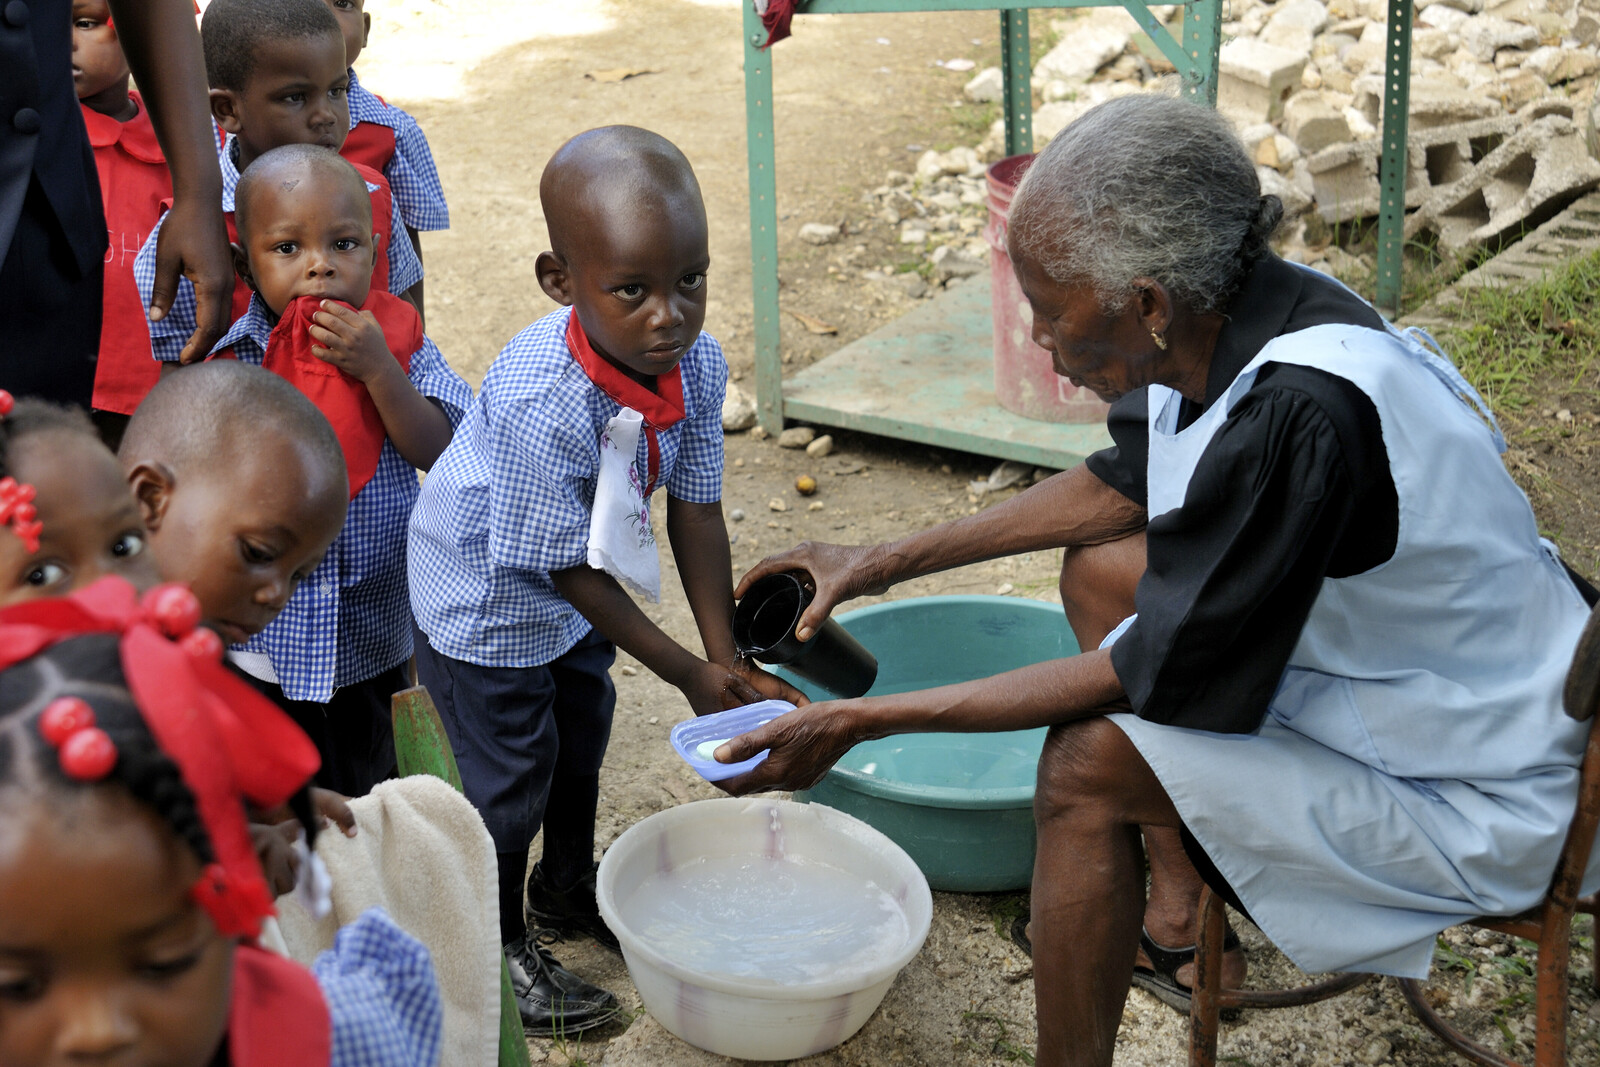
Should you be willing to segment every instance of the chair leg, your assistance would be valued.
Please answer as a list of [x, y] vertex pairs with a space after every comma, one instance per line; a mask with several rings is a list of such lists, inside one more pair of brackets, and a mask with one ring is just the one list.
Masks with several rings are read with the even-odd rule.
[[1397, 979], [1407, 1002], [1420, 1022], [1450, 1048], [1475, 1063], [1493, 1067], [1519, 1067], [1519, 1065], [1472, 1041], [1453, 1028], [1440, 1017], [1424, 995], [1422, 983], [1414, 979]]
[[1570, 988], [1570, 952], [1571, 912], [1552, 917], [1547, 911], [1545, 929], [1537, 950], [1536, 975], [1536, 996], [1535, 1067], [1565, 1067], [1567, 1056], [1568, 999]]
[[1189, 1063], [1190, 1067], [1215, 1067], [1217, 1051], [1222, 985], [1222, 967], [1226, 929], [1226, 914], [1224, 902], [1207, 887], [1202, 892], [1199, 909], [1199, 935], [1196, 946], [1194, 983], [1192, 991]]

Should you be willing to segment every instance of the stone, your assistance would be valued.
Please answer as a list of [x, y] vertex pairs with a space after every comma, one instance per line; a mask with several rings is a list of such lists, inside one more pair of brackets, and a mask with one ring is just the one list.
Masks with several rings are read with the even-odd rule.
[[909, 272], [895, 275], [890, 282], [897, 286], [909, 297], [913, 299], [920, 299], [928, 294], [928, 284], [918, 273]]
[[1284, 218], [1291, 220], [1305, 213], [1312, 205], [1312, 198], [1304, 193], [1291, 181], [1275, 169], [1267, 166], [1257, 166], [1257, 172], [1260, 183], [1262, 195], [1276, 195], [1283, 204]]
[[984, 172], [984, 167], [975, 149], [959, 145], [943, 155], [941, 161], [944, 175], [981, 177]]
[[1326, 222], [1335, 224], [1376, 214], [1380, 194], [1377, 171], [1377, 146], [1373, 141], [1349, 143], [1331, 146], [1307, 158], [1306, 167], [1312, 178], [1318, 215]]
[[1277, 119], [1290, 92], [1298, 86], [1307, 60], [1306, 55], [1245, 38], [1231, 40], [1221, 48], [1217, 108], [1239, 126]]
[[1591, 92], [1588, 106], [1585, 110], [1584, 126], [1586, 143], [1592, 157], [1600, 158], [1600, 86]]
[[1492, 62], [1498, 50], [1508, 48], [1529, 49], [1539, 46], [1539, 31], [1530, 26], [1487, 15], [1472, 16], [1462, 22], [1458, 30], [1463, 45], [1480, 61]]
[[754, 400], [737, 385], [729, 383], [727, 387], [721, 413], [722, 425], [725, 432], [741, 432], [755, 425], [757, 418], [757, 410]]
[[1318, 0], [1280, 0], [1258, 37], [1264, 43], [1302, 54], [1310, 54], [1314, 39], [1328, 24], [1328, 9]]
[[944, 164], [942, 154], [934, 150], [927, 150], [920, 155], [915, 166], [915, 178], [921, 182], [927, 182], [935, 180], [944, 173]]
[[1414, 29], [1412, 45], [1414, 55], [1437, 60], [1442, 60], [1457, 50], [1460, 46], [1459, 36], [1448, 30], [1424, 27]]
[[934, 250], [931, 259], [934, 277], [942, 283], [955, 279], [970, 278], [987, 272], [989, 265], [983, 260], [954, 245], [944, 245]]
[[1580, 13], [1575, 20], [1570, 35], [1581, 45], [1593, 47], [1600, 38], [1600, 17], [1587, 13]]
[[1381, 72], [1387, 46], [1387, 34], [1386, 25], [1381, 22], [1371, 22], [1364, 29], [1357, 43], [1342, 53], [1341, 58], [1343, 66], [1354, 74], [1358, 74], [1369, 71], [1375, 66]]
[[1392, 1050], [1391, 1042], [1379, 1035], [1373, 1035], [1366, 1040], [1355, 1053], [1355, 1059], [1362, 1064], [1373, 1065], [1379, 1064], [1389, 1057]]
[[840, 230], [838, 226], [829, 224], [812, 222], [802, 225], [799, 230], [799, 236], [801, 240], [809, 244], [821, 246], [832, 243], [840, 237]]
[[1418, 20], [1423, 26], [1457, 32], [1469, 17], [1468, 13], [1445, 3], [1436, 3], [1423, 9], [1419, 4]]
[[1532, 72], [1520, 71], [1515, 75], [1500, 81], [1498, 88], [1501, 101], [1508, 110], [1519, 110], [1548, 95], [1551, 90], [1543, 78]]
[[1075, 99], [1053, 101], [1042, 105], [1035, 110], [1033, 120], [1035, 151], [1040, 150], [1063, 129], [1093, 107], [1108, 100], [1138, 92], [1139, 88], [1127, 82], [1095, 82], [1076, 90]]
[[[1350, 140], [1352, 135], [1349, 123], [1343, 114], [1326, 103], [1317, 92], [1303, 91], [1289, 98], [1283, 108], [1283, 131], [1304, 152], [1313, 153], [1329, 146]], [[1257, 156], [1257, 162], [1264, 162]]]
[[[1500, 115], [1503, 109], [1499, 102], [1486, 96], [1464, 92], [1461, 88], [1447, 84], [1418, 80], [1413, 83], [1410, 99], [1410, 129], [1421, 129], [1448, 125]], [[1369, 122], [1376, 124], [1381, 115], [1374, 114], [1377, 108], [1367, 112]], [[1378, 99], [1381, 100], [1381, 81]]]
[[778, 438], [778, 444], [780, 448], [800, 450], [806, 448], [817, 436], [813, 428], [806, 426], [795, 426], [784, 429]]
[[1126, 12], [1120, 9], [1095, 9], [1081, 18], [1057, 20], [1051, 25], [1061, 33], [1061, 40], [1035, 65], [1032, 77], [1033, 88], [1042, 90], [1050, 81], [1085, 83], [1102, 67], [1109, 63], [1126, 49], [1137, 26]]
[[908, 227], [901, 230], [899, 239], [901, 244], [910, 244], [919, 245], [926, 242], [928, 235], [925, 229], [914, 227]]
[[990, 67], [982, 70], [965, 85], [963, 92], [968, 100], [979, 103], [1001, 102], [1004, 97], [1004, 80], [1002, 70], [997, 67]]
[[748, 435], [752, 440], [761, 441], [767, 439], [770, 435], [766, 428], [758, 423], [757, 425], [751, 428]]
[[1378, 137], [1378, 128], [1367, 120], [1364, 113], [1354, 107], [1348, 106], [1342, 110], [1341, 115], [1345, 120], [1352, 139], [1359, 141], [1367, 141]]
[[807, 455], [813, 458], [823, 458], [831, 454], [834, 444], [832, 437], [826, 434], [817, 437], [804, 447]]
[[1452, 9], [1464, 14], [1476, 14], [1482, 12], [1485, 7], [1484, 0], [1417, 0], [1416, 7], [1419, 12], [1426, 8], [1439, 7]]
[[1600, 164], [1590, 155], [1578, 125], [1559, 115], [1548, 115], [1515, 130], [1459, 180], [1432, 192], [1420, 210], [1407, 219], [1407, 236], [1429, 229], [1437, 235], [1440, 249], [1458, 256], [1485, 245], [1492, 247], [1511, 235], [1537, 226], [1583, 194], [1600, 185]]
[[733, 508], [728, 515], [729, 520], [736, 523], [745, 521], [746, 513], [740, 508]]
[[1557, 85], [1593, 74], [1600, 69], [1600, 59], [1592, 49], [1579, 49], [1545, 46], [1530, 52], [1521, 65], [1522, 70], [1538, 74], [1550, 85]]

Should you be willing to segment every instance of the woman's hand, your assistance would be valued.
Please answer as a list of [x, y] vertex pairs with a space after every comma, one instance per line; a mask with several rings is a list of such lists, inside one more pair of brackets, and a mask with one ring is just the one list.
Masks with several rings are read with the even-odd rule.
[[714, 784], [735, 796], [770, 790], [798, 790], [813, 787], [849, 749], [865, 738], [857, 735], [851, 700], [811, 703], [806, 707], [781, 716], [764, 726], [730, 740], [715, 751], [714, 756], [721, 763], [736, 763], [753, 757], [766, 748], [771, 750], [768, 758], [748, 773]]
[[267, 882], [274, 896], [278, 897], [292, 891], [297, 883], [299, 864], [294, 848], [300, 829], [297, 823], [285, 822], [275, 826], [253, 823], [249, 827], [253, 845]]
[[735, 591], [736, 599], [742, 598], [754, 582], [771, 574], [802, 571], [810, 576], [809, 585], [814, 587], [815, 596], [797, 624], [796, 637], [802, 641], [809, 640], [838, 603], [864, 595], [879, 595], [886, 592], [891, 583], [883, 576], [880, 563], [882, 546], [846, 546], [807, 541], [787, 551], [767, 558], [756, 564], [740, 581]]
[[348, 798], [336, 792], [318, 787], [311, 787], [310, 798], [313, 809], [320, 822], [321, 828], [326, 829], [330, 823], [337, 826], [346, 837], [355, 837], [357, 833], [355, 817], [348, 804]]

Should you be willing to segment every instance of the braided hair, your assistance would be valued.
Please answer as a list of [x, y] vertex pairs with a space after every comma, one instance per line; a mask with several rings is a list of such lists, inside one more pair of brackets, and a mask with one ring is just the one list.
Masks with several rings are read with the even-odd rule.
[[[160, 749], [129, 693], [121, 665], [118, 635], [94, 633], [60, 642], [0, 674], [0, 792], [13, 788], [29, 790], [81, 788], [85, 786], [62, 772], [57, 751], [43, 739], [37, 723], [41, 712], [60, 696], [78, 696], [94, 709], [97, 725], [109, 735], [117, 751], [117, 763], [104, 781], [121, 783], [136, 800], [153, 810], [205, 866], [216, 858], [194, 796], [183, 780], [176, 764]], [[317, 829], [308, 790], [303, 788], [288, 802], [304, 829], [308, 845], [314, 842]]]
[[61, 405], [33, 398], [17, 399], [10, 413], [0, 419], [0, 476], [15, 475], [11, 451], [16, 442], [36, 434], [53, 431], [87, 436], [99, 440], [96, 429], [83, 409], [75, 406]]

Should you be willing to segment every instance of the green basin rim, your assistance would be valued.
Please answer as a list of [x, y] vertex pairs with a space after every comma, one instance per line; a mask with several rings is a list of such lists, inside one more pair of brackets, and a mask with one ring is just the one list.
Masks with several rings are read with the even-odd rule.
[[[980, 810], [1032, 808], [1035, 789], [1033, 785], [974, 790], [950, 786], [921, 785], [868, 774], [836, 764], [825, 778], [842, 788], [883, 799], [926, 807]], [[1022, 598], [991, 595], [966, 594], [906, 598], [856, 609], [836, 616], [841, 623], [911, 608], [935, 608], [946, 605], [963, 604], [1005, 605], [1009, 609], [1038, 613], [1064, 625], [1061, 605]]]

